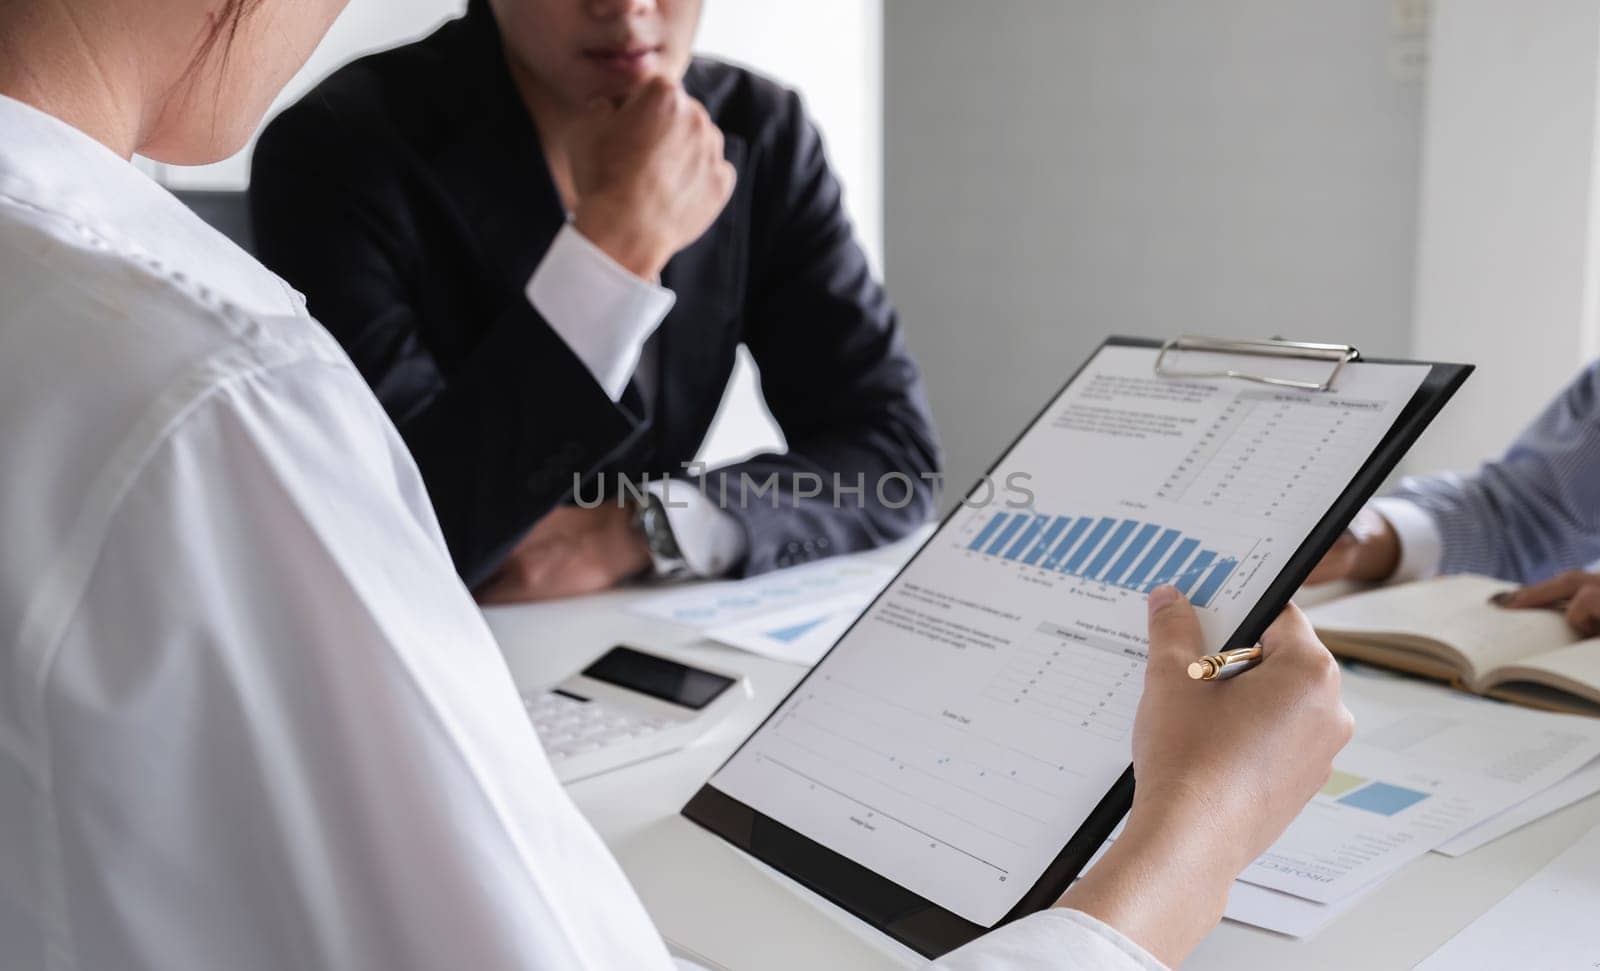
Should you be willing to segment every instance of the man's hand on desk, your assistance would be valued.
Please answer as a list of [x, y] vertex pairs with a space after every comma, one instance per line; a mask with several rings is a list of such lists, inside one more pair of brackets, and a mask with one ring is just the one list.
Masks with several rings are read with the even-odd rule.
[[1380, 581], [1388, 579], [1399, 566], [1401, 553], [1400, 539], [1392, 525], [1380, 514], [1369, 507], [1362, 509], [1305, 581], [1309, 586], [1345, 579], [1364, 581]]
[[671, 80], [655, 77], [616, 108], [601, 100], [590, 106], [571, 141], [570, 157], [575, 194], [573, 227], [620, 264], [643, 279], [656, 279], [669, 258], [705, 233], [729, 200], [737, 176], [724, 157], [724, 138], [702, 105]]
[[1265, 657], [1258, 667], [1226, 682], [1201, 682], [1187, 677], [1187, 664], [1209, 652], [1193, 608], [1170, 586], [1151, 593], [1149, 658], [1143, 694], [1134, 725], [1133, 754], [1137, 788], [1125, 831], [1102, 860], [1059, 901], [1113, 926], [1169, 965], [1175, 967], [1220, 919], [1232, 880], [1277, 838], [1331, 774], [1333, 757], [1350, 740], [1355, 722], [1341, 701], [1339, 668], [1298, 609], [1290, 605], [1262, 638]]
[[513, 550], [497, 572], [475, 592], [479, 602], [487, 605], [563, 598], [606, 590], [650, 567], [652, 560], [642, 533], [634, 526], [632, 510], [608, 501], [594, 508], [560, 506], [545, 516]]
[[1497, 597], [1494, 601], [1501, 606], [1514, 609], [1550, 609], [1563, 611], [1569, 626], [1582, 637], [1600, 636], [1600, 574], [1581, 571], [1570, 571]]

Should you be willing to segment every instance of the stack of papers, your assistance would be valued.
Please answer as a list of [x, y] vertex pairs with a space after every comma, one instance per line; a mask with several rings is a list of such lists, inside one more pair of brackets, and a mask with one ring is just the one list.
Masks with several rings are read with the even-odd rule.
[[1345, 673], [1345, 702], [1357, 719], [1356, 737], [1338, 758], [1332, 778], [1278, 842], [1241, 875], [1226, 912], [1229, 918], [1295, 936], [1310, 936], [1403, 866], [1430, 851], [1462, 853], [1600, 787], [1600, 719], [1540, 712], [1442, 690], [1438, 686], [1353, 667]]
[[1590, 763], [1567, 778], [1498, 815], [1463, 832], [1435, 848], [1435, 852], [1454, 857], [1462, 855], [1600, 791], [1600, 760]]
[[1348, 668], [1344, 680], [1344, 700], [1356, 718], [1356, 736], [1337, 759], [1332, 777], [1281, 838], [1238, 877], [1224, 914], [1230, 919], [1297, 937], [1311, 936], [1404, 866], [1430, 851], [1461, 854], [1600, 788], [1600, 719], [1535, 711], [1443, 690], [1437, 686], [1361, 668]]

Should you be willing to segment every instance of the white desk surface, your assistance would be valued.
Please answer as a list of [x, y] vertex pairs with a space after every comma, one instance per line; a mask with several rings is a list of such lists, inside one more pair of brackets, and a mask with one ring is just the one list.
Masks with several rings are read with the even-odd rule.
[[[693, 630], [629, 614], [626, 605], [656, 591], [635, 589], [560, 602], [488, 609], [489, 620], [521, 688], [548, 687], [619, 642], [747, 674], [755, 697], [711, 735], [686, 750], [577, 783], [568, 791], [620, 860], [665, 937], [709, 963], [735, 971], [883, 969], [917, 965], [917, 957], [836, 908], [755, 863], [677, 815], [686, 801], [804, 673], [803, 669], [707, 642]], [[1455, 860], [1432, 853], [1403, 870], [1311, 940], [1300, 941], [1226, 921], [1197, 950], [1185, 967], [1199, 970], [1411, 968], [1600, 821], [1600, 798], [1590, 798]], [[890, 561], [904, 555], [903, 546], [868, 555]]]

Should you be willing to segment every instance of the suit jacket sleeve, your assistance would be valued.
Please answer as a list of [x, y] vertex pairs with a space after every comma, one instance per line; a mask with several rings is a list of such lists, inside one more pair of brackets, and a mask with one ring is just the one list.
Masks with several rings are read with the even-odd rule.
[[[755, 150], [746, 342], [760, 369], [763, 394], [788, 443], [787, 454], [765, 454], [710, 474], [707, 491], [740, 520], [750, 538], [743, 573], [752, 574], [832, 554], [872, 548], [908, 534], [930, 518], [937, 504], [940, 455], [920, 375], [901, 338], [896, 315], [857, 242], [842, 205], [841, 190], [797, 95], [787, 91], [776, 123]], [[762, 489], [776, 472], [776, 488]]]
[[491, 315], [486, 338], [448, 372], [420, 336], [418, 308], [407, 280], [447, 269], [427, 264], [404, 170], [407, 147], [313, 97], [282, 114], [261, 137], [253, 162], [251, 198], [259, 256], [307, 296], [309, 310], [336, 336], [393, 419], [421, 471], [457, 569], [470, 587], [486, 579], [533, 524], [571, 492], [576, 476], [586, 475], [640, 428], [629, 411], [616, 405], [517, 288], [506, 287], [507, 300]]

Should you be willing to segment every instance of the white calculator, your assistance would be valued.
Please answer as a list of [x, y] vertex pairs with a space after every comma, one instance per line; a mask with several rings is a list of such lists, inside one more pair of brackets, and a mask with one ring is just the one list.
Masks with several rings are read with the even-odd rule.
[[616, 646], [577, 675], [544, 693], [524, 696], [524, 703], [557, 778], [564, 784], [680, 749], [702, 735], [752, 694], [748, 681], [741, 676], [696, 667], [627, 647]]

